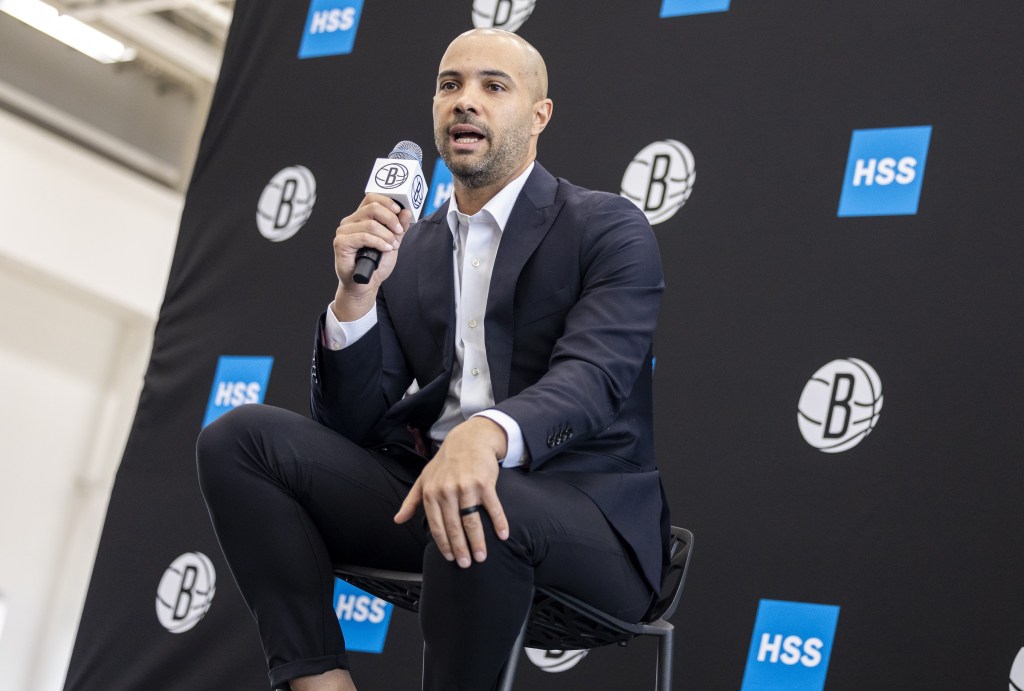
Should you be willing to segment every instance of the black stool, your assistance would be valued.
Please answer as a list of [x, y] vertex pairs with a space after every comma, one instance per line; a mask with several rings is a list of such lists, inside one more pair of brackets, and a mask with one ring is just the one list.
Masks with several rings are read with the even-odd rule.
[[[616, 643], [624, 646], [634, 637], [648, 635], [659, 637], [656, 673], [656, 691], [670, 691], [672, 679], [674, 627], [668, 620], [675, 612], [684, 585], [694, 536], [688, 529], [673, 527], [671, 531], [671, 561], [662, 583], [661, 595], [643, 622], [632, 623], [619, 620], [573, 597], [551, 588], [537, 587], [529, 614], [509, 657], [499, 683], [499, 691], [511, 691], [520, 651], [523, 646], [548, 650], [569, 650], [590, 649]], [[422, 574], [398, 572], [349, 566], [335, 568], [335, 575], [362, 590], [403, 609], [418, 613]]]

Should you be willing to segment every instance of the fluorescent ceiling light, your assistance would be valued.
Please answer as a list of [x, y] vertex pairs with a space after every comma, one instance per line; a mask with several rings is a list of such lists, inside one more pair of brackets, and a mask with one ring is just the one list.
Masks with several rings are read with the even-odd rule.
[[60, 15], [57, 9], [39, 0], [0, 0], [0, 10], [102, 63], [123, 62], [133, 60], [136, 56], [136, 51], [113, 38], [68, 15]]

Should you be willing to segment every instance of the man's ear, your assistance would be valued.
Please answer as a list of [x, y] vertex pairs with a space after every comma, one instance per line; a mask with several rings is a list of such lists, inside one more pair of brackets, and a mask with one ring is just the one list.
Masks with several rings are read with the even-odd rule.
[[551, 118], [553, 113], [553, 103], [551, 99], [546, 98], [536, 102], [533, 107], [533, 125], [531, 131], [533, 135], [538, 135], [545, 129]]

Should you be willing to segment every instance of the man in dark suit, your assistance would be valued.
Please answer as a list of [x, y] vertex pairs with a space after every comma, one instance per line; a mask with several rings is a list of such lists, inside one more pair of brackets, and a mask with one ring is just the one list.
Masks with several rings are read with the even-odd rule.
[[[640, 620], [656, 596], [665, 560], [668, 518], [652, 448], [652, 342], [663, 283], [656, 241], [643, 213], [619, 196], [586, 190], [554, 177], [535, 162], [538, 138], [553, 114], [544, 62], [535, 49], [514, 33], [475, 29], [456, 38], [441, 60], [433, 106], [436, 144], [454, 177], [454, 195], [447, 206], [410, 229], [410, 214], [385, 197], [370, 194], [339, 226], [333, 246], [339, 289], [317, 327], [312, 377], [312, 420], [265, 406], [243, 406], [205, 428], [198, 445], [200, 479], [215, 528], [236, 582], [258, 622], [273, 684], [298, 690], [355, 689], [331, 604], [333, 562], [423, 572], [424, 689], [492, 689], [528, 609], [534, 584], [553, 585], [624, 619]], [[382, 251], [381, 263], [367, 285], [352, 281], [355, 253], [365, 246]]]

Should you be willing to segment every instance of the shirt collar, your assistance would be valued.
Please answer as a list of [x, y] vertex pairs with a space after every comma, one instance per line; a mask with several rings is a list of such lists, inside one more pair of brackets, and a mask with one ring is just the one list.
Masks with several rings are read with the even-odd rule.
[[[535, 166], [535, 162], [531, 162], [524, 172], [510, 182], [484, 205], [482, 209], [474, 217], [479, 216], [482, 212], [487, 212], [498, 227], [499, 231], [503, 232], [518, 197]], [[459, 215], [466, 216], [458, 208], [454, 192], [450, 199], [449, 210], [447, 216], [448, 225], [453, 235], [457, 240], [458, 220]]]

